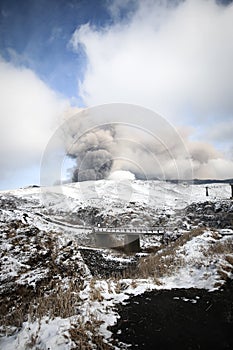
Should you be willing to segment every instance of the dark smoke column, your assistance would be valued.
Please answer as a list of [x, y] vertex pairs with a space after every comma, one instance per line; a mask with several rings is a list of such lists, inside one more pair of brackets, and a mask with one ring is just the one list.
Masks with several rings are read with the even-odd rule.
[[111, 170], [112, 164], [113, 163], [111, 154], [107, 150], [103, 149], [99, 149], [97, 150], [89, 150], [84, 154], [79, 155], [76, 159], [77, 163], [77, 167], [74, 171], [72, 179], [73, 182], [86, 181], [94, 180], [98, 180], [106, 178], [109, 174]]
[[[75, 118], [71, 118], [67, 123], [65, 133], [65, 140], [67, 151], [67, 155], [76, 161], [76, 165], [73, 170], [72, 179], [73, 182], [88, 181], [94, 180], [93, 181], [107, 178], [110, 173], [113, 163], [114, 156], [113, 153], [113, 148], [115, 137], [115, 126], [106, 123], [102, 124], [101, 123], [89, 128], [86, 116], [81, 114]], [[93, 123], [92, 118], [90, 119]]]

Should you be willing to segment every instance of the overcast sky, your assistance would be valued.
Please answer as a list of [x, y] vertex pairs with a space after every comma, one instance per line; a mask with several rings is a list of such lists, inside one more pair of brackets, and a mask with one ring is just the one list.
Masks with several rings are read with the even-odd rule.
[[204, 150], [208, 155], [202, 162], [202, 168], [196, 173], [203, 177], [229, 178], [233, 176], [233, 42], [233, 6], [231, 1], [199, 0], [171, 1], [155, 1], [117, 0], [113, 1], [59, 0], [0, 0], [0, 7], [0, 182], [0, 189], [13, 188], [40, 182], [40, 161], [46, 146], [65, 115], [74, 113], [79, 108], [118, 102], [130, 103], [151, 109], [161, 115], [178, 130], [182, 130], [193, 157]]

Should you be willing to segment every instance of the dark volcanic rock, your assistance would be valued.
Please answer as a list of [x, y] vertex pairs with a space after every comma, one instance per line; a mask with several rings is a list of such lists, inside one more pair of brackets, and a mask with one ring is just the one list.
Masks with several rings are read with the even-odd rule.
[[108, 259], [101, 250], [80, 248], [80, 252], [84, 261], [88, 267], [93, 276], [102, 277], [108, 277], [112, 275], [120, 275], [123, 271], [128, 269], [130, 267], [136, 266], [136, 258], [129, 262], [128, 260], [124, 261], [122, 260], [120, 261], [112, 259]]
[[116, 326], [110, 328], [114, 332], [113, 338], [120, 348], [125, 348], [121, 342], [131, 344], [131, 349], [149, 350], [156, 349], [180, 349], [178, 350], [215, 349], [219, 350], [228, 349], [233, 349], [233, 280], [228, 280], [223, 290], [219, 291], [209, 292], [205, 290], [195, 289], [178, 289], [147, 292], [142, 295], [131, 298], [129, 302], [126, 306], [120, 306], [118, 311], [121, 316]]
[[204, 225], [213, 228], [217, 228], [221, 229], [228, 228], [233, 228], [233, 205], [232, 201], [228, 201], [214, 202], [207, 201], [202, 203], [193, 203], [185, 208], [186, 217], [193, 222], [197, 220]]

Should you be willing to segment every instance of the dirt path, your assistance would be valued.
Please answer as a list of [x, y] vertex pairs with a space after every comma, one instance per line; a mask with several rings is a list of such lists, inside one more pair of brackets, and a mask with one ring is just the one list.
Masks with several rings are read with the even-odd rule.
[[222, 291], [209, 292], [205, 290], [195, 289], [178, 289], [148, 292], [142, 295], [132, 298], [126, 306], [120, 306], [118, 311], [121, 317], [116, 325], [110, 329], [114, 332], [113, 337], [116, 343], [120, 348], [125, 349], [125, 345], [118, 345], [122, 342], [132, 345], [128, 349], [163, 350], [167, 349], [192, 350], [196, 349], [213, 350], [233, 349], [233, 281], [228, 281], [226, 285]]

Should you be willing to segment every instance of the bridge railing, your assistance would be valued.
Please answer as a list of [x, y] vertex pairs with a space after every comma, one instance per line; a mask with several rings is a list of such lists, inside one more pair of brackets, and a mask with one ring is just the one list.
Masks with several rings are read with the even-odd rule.
[[122, 234], [131, 234], [129, 233], [136, 234], [157, 234], [161, 232], [164, 232], [169, 229], [167, 227], [163, 227], [143, 228], [121, 228], [115, 227], [117, 228], [105, 227], [97, 227], [92, 229], [93, 233], [101, 234], [102, 233], [111, 234], [109, 233]]

